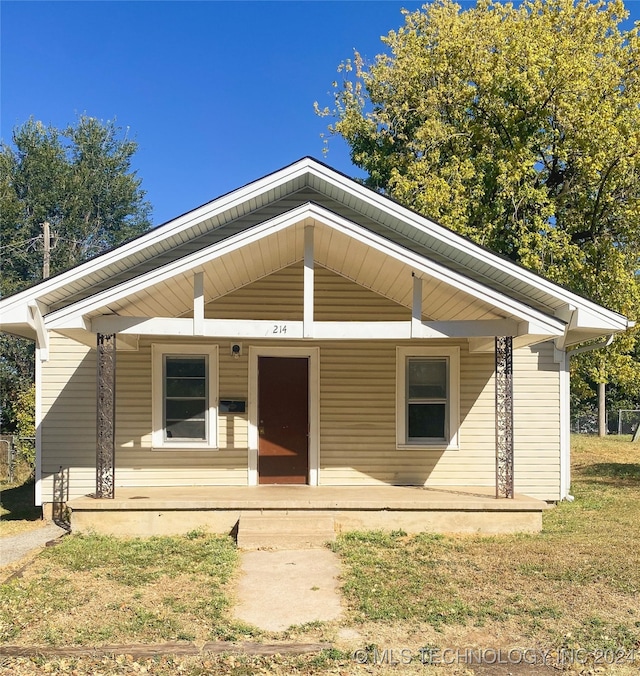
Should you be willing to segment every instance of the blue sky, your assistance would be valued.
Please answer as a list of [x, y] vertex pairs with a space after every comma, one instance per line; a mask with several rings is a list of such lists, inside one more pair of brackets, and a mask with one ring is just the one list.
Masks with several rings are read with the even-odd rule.
[[[153, 221], [156, 225], [309, 154], [350, 175], [362, 175], [350, 162], [346, 146], [337, 139], [330, 140], [328, 156], [323, 157], [321, 136], [328, 122], [313, 113], [314, 100], [323, 107], [331, 104], [330, 89], [340, 62], [352, 56], [354, 48], [371, 60], [384, 48], [379, 37], [403, 24], [401, 9], [416, 10], [423, 3], [399, 0], [181, 1], [0, 1], [1, 61], [0, 137], [9, 142], [13, 128], [32, 117], [62, 128], [84, 113], [103, 120], [114, 119], [140, 144], [133, 161], [153, 208]], [[626, 0], [634, 20], [640, 20], [640, 0]]]

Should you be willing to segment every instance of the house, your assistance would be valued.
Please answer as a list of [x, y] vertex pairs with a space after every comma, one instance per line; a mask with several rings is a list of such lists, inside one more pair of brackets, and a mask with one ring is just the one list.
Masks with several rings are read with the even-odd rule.
[[331, 518], [336, 527], [403, 527], [407, 530], [503, 531], [540, 529], [542, 508], [569, 495], [569, 357], [576, 345], [626, 330], [629, 320], [546, 280], [374, 192], [314, 159], [305, 158], [183, 215], [97, 257], [0, 302], [1, 330], [36, 340], [37, 504], [69, 504], [73, 528], [146, 533], [190, 530], [201, 525], [226, 532], [244, 516], [271, 514], [309, 519], [309, 511]]

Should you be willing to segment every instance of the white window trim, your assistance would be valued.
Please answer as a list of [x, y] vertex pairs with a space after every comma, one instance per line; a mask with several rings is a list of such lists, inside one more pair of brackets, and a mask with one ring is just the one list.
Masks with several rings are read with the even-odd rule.
[[[444, 347], [396, 347], [396, 449], [459, 450], [460, 394], [460, 348], [456, 346]], [[415, 442], [407, 442], [406, 415], [406, 362], [408, 357], [447, 357], [449, 362], [448, 371], [448, 419], [447, 440], [443, 441], [435, 439], [431, 442], [422, 440]]]
[[[208, 450], [217, 449], [218, 415], [218, 345], [152, 344], [152, 443], [153, 449], [164, 450], [182, 449], [201, 450]], [[164, 439], [163, 418], [163, 361], [165, 355], [175, 356], [186, 355], [203, 355], [208, 357], [208, 400], [209, 404], [207, 414], [207, 439], [203, 441], [170, 441]]]

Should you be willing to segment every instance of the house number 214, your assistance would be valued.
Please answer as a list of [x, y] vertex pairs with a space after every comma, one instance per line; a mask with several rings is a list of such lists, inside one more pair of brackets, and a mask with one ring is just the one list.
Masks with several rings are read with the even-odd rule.
[[275, 334], [286, 334], [287, 332], [287, 325], [275, 325], [274, 324], [272, 333]]

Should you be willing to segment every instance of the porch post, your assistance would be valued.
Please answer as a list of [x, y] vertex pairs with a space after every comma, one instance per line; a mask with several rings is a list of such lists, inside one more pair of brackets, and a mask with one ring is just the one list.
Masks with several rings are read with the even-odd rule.
[[105, 334], [97, 333], [97, 432], [96, 455], [96, 498], [114, 498], [115, 436], [115, 376], [116, 354], [116, 334]]
[[496, 498], [514, 498], [514, 475], [513, 404], [513, 348], [511, 335], [502, 337], [495, 337], [495, 417], [496, 439]]
[[314, 337], [314, 265], [314, 227], [311, 225], [306, 225], [304, 229], [304, 261], [303, 284], [303, 338], [309, 338]]

